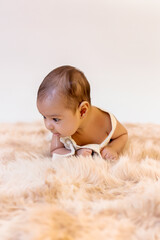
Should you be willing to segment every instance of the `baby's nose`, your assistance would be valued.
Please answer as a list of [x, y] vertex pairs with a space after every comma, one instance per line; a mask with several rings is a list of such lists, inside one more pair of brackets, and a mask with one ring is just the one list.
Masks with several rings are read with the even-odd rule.
[[45, 124], [47, 129], [49, 130], [53, 130], [54, 128], [53, 121], [51, 120], [47, 120], [46, 118]]

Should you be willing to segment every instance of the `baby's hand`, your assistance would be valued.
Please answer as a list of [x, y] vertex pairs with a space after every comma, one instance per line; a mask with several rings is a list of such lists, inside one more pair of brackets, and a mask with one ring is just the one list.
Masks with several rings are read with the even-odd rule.
[[111, 147], [107, 146], [105, 147], [101, 150], [101, 154], [102, 156], [105, 160], [109, 159], [107, 160], [117, 160], [118, 159], [118, 155], [116, 151], [114, 151]]
[[78, 156], [82, 155], [83, 156], [90, 156], [92, 154], [92, 150], [88, 148], [82, 148], [84, 149], [80, 149], [76, 151], [76, 155]]

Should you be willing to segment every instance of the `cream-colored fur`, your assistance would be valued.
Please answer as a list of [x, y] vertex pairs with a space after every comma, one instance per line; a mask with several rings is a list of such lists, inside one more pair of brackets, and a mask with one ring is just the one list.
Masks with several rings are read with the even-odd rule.
[[101, 240], [147, 240], [160, 239], [160, 129], [160, 125], [148, 124], [126, 124], [129, 134], [129, 141], [118, 161], [114, 162], [105, 161], [97, 157], [94, 160], [90, 157], [75, 157], [53, 161], [49, 154], [49, 143], [47, 137], [47, 133], [42, 123], [36, 122], [34, 123], [0, 124], [0, 240]]

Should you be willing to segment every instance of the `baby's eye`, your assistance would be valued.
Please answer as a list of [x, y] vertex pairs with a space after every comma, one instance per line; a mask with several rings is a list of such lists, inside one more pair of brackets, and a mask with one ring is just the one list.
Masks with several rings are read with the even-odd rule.
[[58, 122], [61, 120], [57, 118], [53, 118], [53, 121]]
[[44, 119], [47, 119], [45, 118], [47, 117], [43, 116]]

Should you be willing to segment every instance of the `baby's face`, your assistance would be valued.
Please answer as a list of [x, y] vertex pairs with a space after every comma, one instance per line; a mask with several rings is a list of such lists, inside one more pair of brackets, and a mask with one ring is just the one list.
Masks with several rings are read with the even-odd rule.
[[77, 130], [79, 128], [80, 122], [80, 117], [78, 109], [75, 113], [71, 110], [66, 108], [64, 103], [64, 99], [63, 99], [59, 97], [58, 99], [53, 96], [50, 96], [43, 100], [38, 100], [37, 102], [37, 106], [40, 113], [42, 114], [46, 128], [52, 132], [54, 134], [60, 137], [70, 136], [74, 134]]

